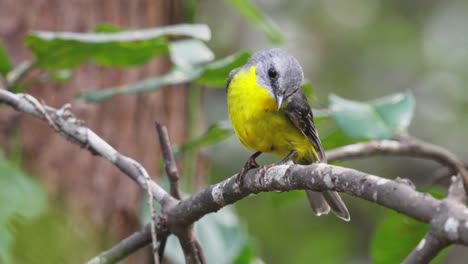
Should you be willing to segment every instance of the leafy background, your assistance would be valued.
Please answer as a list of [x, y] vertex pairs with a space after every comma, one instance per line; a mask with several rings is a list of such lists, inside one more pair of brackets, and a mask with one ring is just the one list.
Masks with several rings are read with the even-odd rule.
[[[309, 81], [303, 87], [315, 111], [317, 125], [324, 144], [327, 149], [359, 141], [390, 138], [398, 134], [408, 134], [445, 146], [463, 157], [468, 156], [463, 146], [468, 102], [464, 86], [466, 80], [468, 36], [466, 28], [468, 5], [465, 1], [405, 1], [349, 0], [296, 1], [292, 4], [286, 1], [206, 0], [199, 3], [187, 1], [187, 21], [192, 24], [166, 27], [139, 31], [138, 39], [130, 30], [100, 23], [91, 33], [58, 34], [51, 32], [33, 32], [25, 38], [25, 45], [35, 54], [37, 68], [47, 73], [47, 81], [66, 82], [76, 67], [87, 61], [108, 67], [130, 67], [142, 64], [157, 56], [167, 55], [174, 66], [165, 74], [117, 87], [95, 87], [101, 89], [76, 95], [76, 99], [90, 103], [100, 103], [122, 93], [128, 96], [138, 92], [154, 92], [171, 84], [190, 82], [189, 109], [201, 108], [205, 122], [196, 116], [189, 117], [191, 125], [187, 142], [175, 147], [178, 158], [184, 157], [183, 188], [187, 194], [197, 189], [189, 175], [194, 175], [197, 153], [202, 152], [206, 156], [208, 167], [205, 183], [217, 182], [237, 172], [249, 155], [232, 135], [225, 108], [224, 82], [229, 70], [243, 64], [252, 51], [275, 46], [283, 47], [299, 58]], [[348, 224], [332, 216], [316, 218], [312, 215], [301, 191], [281, 194], [271, 193], [254, 196], [202, 219], [195, 227], [211, 263], [399, 263], [416, 245], [428, 226], [369, 203], [344, 196], [353, 218]], [[61, 204], [56, 201], [48, 201], [43, 188], [21, 170], [21, 151], [11, 151], [0, 159], [0, 260], [9, 263], [70, 263], [76, 260], [75, 246], [81, 245], [79, 255], [89, 257], [103, 249], [91, 227], [81, 226], [78, 230]], [[437, 166], [433, 163], [405, 158], [374, 157], [359, 161], [345, 162], [339, 164], [390, 178], [408, 177], [433, 195], [440, 196], [442, 189], [430, 184]], [[25, 64], [13, 68], [0, 42], [0, 73], [7, 78], [21, 71]], [[461, 263], [465, 252], [453, 246], [435, 261], [446, 263]], [[168, 242], [167, 256], [175, 263], [181, 263], [180, 252], [174, 239]], [[61, 241], [61, 247], [50, 254], [42, 254], [53, 241]], [[142, 204], [140, 212], [141, 223], [147, 222], [147, 208]], [[30, 86], [21, 83], [12, 88], [16, 91], [24, 91]], [[259, 160], [265, 163], [279, 160], [267, 155]], [[20, 249], [24, 247], [34, 249], [25, 254]], [[31, 233], [45, 239], [29, 239]], [[174, 42], [173, 36], [185, 37]]]

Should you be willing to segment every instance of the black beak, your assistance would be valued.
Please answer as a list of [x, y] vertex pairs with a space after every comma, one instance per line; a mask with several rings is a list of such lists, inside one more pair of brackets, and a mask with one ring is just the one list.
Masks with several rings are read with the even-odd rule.
[[282, 105], [283, 99], [284, 99], [283, 95], [281, 95], [275, 94], [275, 98], [276, 102], [277, 110], [281, 110], [280, 109]]

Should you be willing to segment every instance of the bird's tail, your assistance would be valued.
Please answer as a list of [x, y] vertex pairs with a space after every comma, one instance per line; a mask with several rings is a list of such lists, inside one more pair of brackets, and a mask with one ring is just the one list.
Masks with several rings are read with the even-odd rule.
[[350, 215], [348, 210], [346, 206], [338, 193], [334, 191], [316, 192], [308, 190], [306, 192], [310, 206], [314, 213], [318, 216], [324, 214], [328, 214], [331, 210], [336, 216], [345, 221], [350, 221]]
[[[325, 214], [327, 214], [331, 211], [339, 218], [345, 221], [350, 221], [350, 215], [348, 210], [345, 204], [340, 196], [337, 192], [333, 191], [316, 192], [314, 191], [306, 190], [306, 193], [310, 206], [314, 213], [318, 216]], [[294, 163], [299, 164], [307, 165], [312, 163], [317, 160], [326, 163], [326, 158], [323, 149], [321, 148], [321, 144], [319, 144], [320, 150], [320, 155], [314, 151], [313, 155], [315, 156], [313, 159], [296, 157], [293, 159]]]

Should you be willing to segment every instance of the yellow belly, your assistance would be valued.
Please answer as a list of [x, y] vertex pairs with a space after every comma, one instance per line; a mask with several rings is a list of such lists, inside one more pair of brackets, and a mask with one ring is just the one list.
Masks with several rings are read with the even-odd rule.
[[313, 147], [299, 129], [295, 127], [282, 110], [277, 111], [275, 100], [270, 96], [266, 90], [258, 85], [255, 79], [255, 67], [252, 67], [248, 70], [240, 70], [232, 79], [229, 85], [227, 98], [228, 106], [228, 111], [231, 123], [235, 133], [241, 142], [246, 148], [258, 151], [273, 153], [281, 156], [285, 156], [292, 150], [297, 151], [297, 159], [305, 159], [313, 161], [315, 156]]

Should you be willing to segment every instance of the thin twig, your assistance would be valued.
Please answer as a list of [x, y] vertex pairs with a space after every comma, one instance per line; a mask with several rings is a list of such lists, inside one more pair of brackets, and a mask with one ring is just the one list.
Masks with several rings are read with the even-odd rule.
[[32, 70], [33, 70], [36, 65], [36, 63], [35, 62], [27, 61], [23, 61], [17, 66], [8, 73], [6, 77], [6, 86], [7, 90], [11, 90], [18, 85], [21, 81], [26, 75], [26, 74]]
[[140, 231], [134, 233], [117, 244], [111, 248], [101, 253], [97, 256], [86, 263], [88, 264], [108, 264], [115, 263], [123, 259], [135, 251], [147, 245], [151, 242], [151, 228], [149, 224]]
[[177, 167], [171, 146], [170, 140], [168, 134], [167, 127], [163, 126], [156, 121], [155, 126], [158, 133], [160, 145], [162, 151], [165, 167], [166, 173], [168, 177], [170, 184], [170, 194], [177, 199], [181, 201], [182, 197], [179, 186], [179, 175]]
[[[170, 192], [173, 197], [181, 201], [182, 197], [179, 186], [179, 174], [171, 146], [167, 128], [156, 122], [155, 126], [159, 136], [159, 140], [164, 159], [165, 169], [169, 179], [170, 185]], [[201, 246], [195, 237], [193, 229], [193, 225], [188, 225], [181, 228], [177, 233], [178, 238], [185, 255], [186, 261], [188, 263], [205, 264], [206, 260]], [[160, 260], [162, 260], [164, 253], [164, 247], [166, 243], [168, 234], [167, 234], [161, 238], [159, 253]]]
[[154, 264], [159, 264], [160, 260], [158, 254], [158, 245], [156, 231], [156, 215], [154, 205], [154, 199], [152, 193], [149, 188], [150, 180], [147, 181], [148, 187], [147, 191], [148, 199], [148, 203], [150, 215], [151, 238], [152, 242], [152, 252]]
[[[170, 194], [175, 198], [179, 200], [181, 199], [181, 196], [178, 183], [179, 177], [177, 166], [173, 154], [167, 130], [165, 126], [161, 126], [158, 122], [155, 122], [155, 125], [157, 132], [163, 157], [166, 173], [168, 177], [170, 184]], [[160, 238], [161, 241], [158, 253], [158, 257], [161, 262], [163, 260], [165, 248], [169, 233], [164, 233]]]
[[205, 256], [204, 256], [202, 248], [198, 241], [196, 240], [193, 231], [193, 225], [190, 225], [188, 229], [184, 230], [184, 232], [180, 233], [178, 236], [181, 247], [184, 253], [186, 263], [189, 264], [205, 264], [206, 262]]

